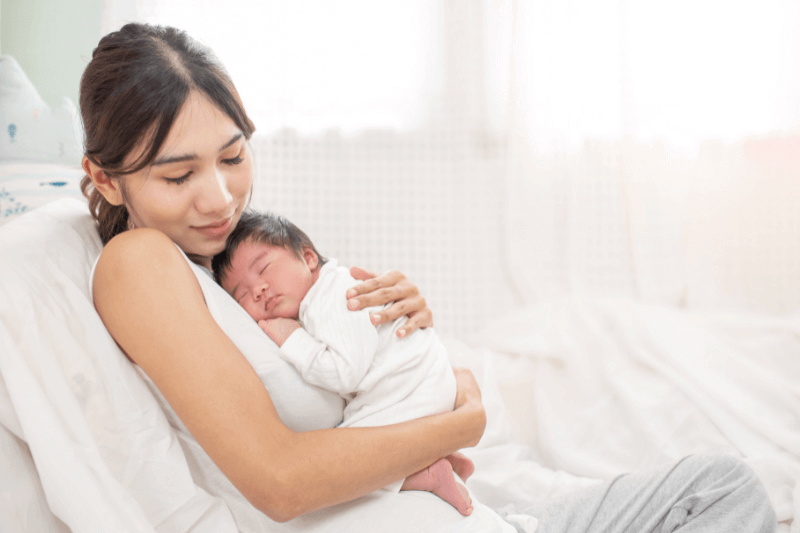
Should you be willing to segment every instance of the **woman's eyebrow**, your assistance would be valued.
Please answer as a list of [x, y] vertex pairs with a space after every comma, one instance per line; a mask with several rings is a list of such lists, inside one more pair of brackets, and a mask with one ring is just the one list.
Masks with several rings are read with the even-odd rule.
[[235, 143], [241, 138], [244, 136], [243, 132], [239, 132], [233, 136], [227, 143], [220, 148], [219, 152], [221, 152]]
[[[173, 156], [167, 156], [154, 160], [151, 166], [156, 166], [179, 162], [194, 160], [198, 158], [197, 154], [183, 154], [185, 155]], [[221, 152], [235, 143], [243, 137], [243, 132], [238, 132], [227, 142], [220, 148], [219, 152]]]

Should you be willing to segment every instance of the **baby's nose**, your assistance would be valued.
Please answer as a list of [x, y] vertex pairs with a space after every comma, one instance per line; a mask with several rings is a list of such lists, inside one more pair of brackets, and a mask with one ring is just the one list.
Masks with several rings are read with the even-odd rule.
[[262, 283], [255, 286], [254, 287], [254, 298], [257, 300], [266, 292], [269, 286], [267, 283]]

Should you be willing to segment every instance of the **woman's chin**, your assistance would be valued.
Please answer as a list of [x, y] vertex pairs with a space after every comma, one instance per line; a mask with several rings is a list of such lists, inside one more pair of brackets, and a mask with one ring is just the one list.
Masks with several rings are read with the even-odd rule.
[[192, 248], [196, 251], [191, 252], [193, 255], [211, 258], [220, 253], [225, 249], [225, 239], [220, 242], [210, 242], [198, 243]]
[[219, 246], [203, 246], [183, 247], [180, 243], [176, 243], [181, 249], [193, 262], [209, 268], [213, 257], [224, 250], [224, 244]]

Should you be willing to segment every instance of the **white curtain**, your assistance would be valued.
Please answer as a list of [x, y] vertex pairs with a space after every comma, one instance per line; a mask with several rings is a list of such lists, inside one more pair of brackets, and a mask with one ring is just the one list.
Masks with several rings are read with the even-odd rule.
[[437, 330], [465, 336], [511, 306], [569, 294], [630, 297], [645, 301], [692, 307], [740, 307], [781, 313], [800, 307], [800, 49], [800, 0], [632, 2], [628, 0], [343, 0], [331, 3], [323, 0], [104, 0], [104, 29], [111, 30], [130, 19], [179, 26], [212, 47], [230, 71], [261, 134], [253, 143], [258, 163], [255, 205], [286, 213], [312, 235], [320, 248], [344, 262], [381, 269], [400, 268], [419, 284], [437, 314]]
[[628, 295], [651, 301], [694, 306], [742, 306], [771, 311], [788, 311], [800, 305], [800, 60], [800, 1], [774, 0], [765, 2], [681, 1], [661, 3], [620, 0], [488, 0], [490, 76], [493, 122], [508, 133], [510, 141], [507, 199], [508, 256], [518, 291], [529, 301], [555, 294]]
[[410, 128], [422, 121], [429, 108], [428, 103], [440, 88], [440, 15], [437, 3], [424, 0], [382, 0], [375, 2], [355, 0], [104, 0], [102, 33], [117, 29], [127, 22], [137, 21], [178, 27], [212, 48], [229, 71], [258, 130], [268, 134], [284, 127], [308, 134], [330, 129], [351, 133], [369, 128]]

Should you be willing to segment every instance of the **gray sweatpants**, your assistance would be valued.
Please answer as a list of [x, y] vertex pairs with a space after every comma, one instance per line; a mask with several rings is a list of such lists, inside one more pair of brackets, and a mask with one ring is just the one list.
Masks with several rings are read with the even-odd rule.
[[499, 511], [501, 515], [526, 514], [536, 517], [539, 522], [537, 533], [560, 533], [585, 532], [608, 533], [727, 532], [773, 533], [777, 530], [776, 517], [763, 486], [750, 467], [735, 457], [716, 455], [697, 455], [687, 457], [675, 463], [647, 471], [622, 475], [611, 481], [554, 499], [542, 501], [521, 509], [505, 508]]

